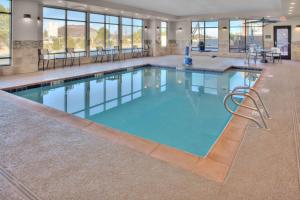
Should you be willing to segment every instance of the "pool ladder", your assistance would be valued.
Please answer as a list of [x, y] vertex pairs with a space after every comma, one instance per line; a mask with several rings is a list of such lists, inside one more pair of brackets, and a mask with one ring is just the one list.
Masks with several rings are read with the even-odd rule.
[[[254, 89], [250, 87], [240, 86], [236, 87], [224, 97], [224, 105], [227, 111], [232, 114], [249, 120], [254, 122], [259, 128], [262, 128], [269, 129], [267, 123], [267, 122], [263, 113], [264, 112], [267, 118], [271, 119], [270, 115], [259, 93]], [[256, 119], [253, 117], [249, 116], [239, 113], [236, 110], [235, 112], [229, 107], [227, 103], [230, 98], [232, 102], [238, 106], [246, 108], [257, 112], [261, 118], [261, 122]], [[254, 107], [244, 105], [240, 103], [234, 98], [236, 96], [240, 96], [247, 97], [253, 102], [254, 106]], [[255, 99], [250, 93], [251, 90], [258, 98], [258, 100], [255, 100]], [[262, 112], [259, 107], [259, 103], [260, 103], [262, 107]]]

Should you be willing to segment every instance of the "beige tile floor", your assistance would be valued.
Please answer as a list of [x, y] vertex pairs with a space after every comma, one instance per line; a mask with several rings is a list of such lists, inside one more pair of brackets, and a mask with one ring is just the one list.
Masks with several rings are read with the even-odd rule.
[[[299, 121], [300, 104], [300, 84], [298, 77], [300, 72], [299, 63], [286, 61], [282, 64], [265, 65], [265, 75], [261, 81], [260, 89], [274, 119], [269, 120], [271, 131], [259, 130], [250, 122], [245, 131], [245, 137], [225, 182], [221, 184], [207, 179], [145, 155], [121, 145], [116, 145], [106, 138], [90, 134], [46, 115], [40, 110], [32, 110], [24, 105], [19, 104], [1, 91], [0, 96], [0, 199], [160, 199], [292, 199], [300, 199], [299, 168], [299, 161], [296, 156], [300, 153]], [[19, 79], [15, 76], [0, 78], [0, 85], [7, 86], [6, 82], [17, 83]], [[41, 77], [46, 78], [48, 72], [42, 72]], [[32, 74], [28, 77], [34, 77], [37, 81], [39, 76]], [[167, 59], [175, 57], [171, 56], [164, 59], [167, 65]]]

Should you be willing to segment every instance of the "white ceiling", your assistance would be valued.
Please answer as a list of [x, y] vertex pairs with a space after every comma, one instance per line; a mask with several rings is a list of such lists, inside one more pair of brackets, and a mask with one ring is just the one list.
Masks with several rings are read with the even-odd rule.
[[252, 12], [253, 13], [265, 11], [280, 11], [282, 6], [281, 4], [281, 0], [101, 0], [106, 2], [115, 3], [128, 6], [155, 11], [172, 15], [180, 16], [203, 15], [212, 15], [233, 13], [242, 13], [246, 12], [248, 13]]

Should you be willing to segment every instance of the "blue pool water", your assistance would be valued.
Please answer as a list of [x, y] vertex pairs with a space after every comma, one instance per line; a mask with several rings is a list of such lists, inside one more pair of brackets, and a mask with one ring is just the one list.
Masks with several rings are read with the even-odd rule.
[[20, 91], [15, 94], [51, 107], [95, 122], [116, 129], [147, 139], [179, 149], [202, 157], [206, 155], [220, 135], [232, 116], [225, 110], [223, 103], [223, 99], [226, 94], [235, 87], [241, 85], [252, 86], [259, 76], [259, 72], [247, 71], [237, 71], [233, 70], [222, 73], [209, 72], [205, 71], [180, 71], [173, 69], [150, 67], [146, 67], [130, 72], [121, 72], [98, 77], [78, 80], [51, 86], [42, 87]]

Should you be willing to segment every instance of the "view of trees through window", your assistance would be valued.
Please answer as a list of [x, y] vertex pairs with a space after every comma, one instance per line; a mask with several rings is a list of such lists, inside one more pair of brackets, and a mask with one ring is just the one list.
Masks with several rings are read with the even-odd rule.
[[[134, 46], [141, 48], [143, 43], [143, 20], [139, 19], [125, 18], [126, 17], [121, 18], [121, 28], [120, 26], [119, 17], [99, 14], [95, 13], [89, 13], [77, 11], [53, 8], [48, 7], [44, 7], [43, 37], [44, 43], [44, 48], [49, 49], [50, 52], [64, 52], [66, 48], [73, 48], [77, 51], [86, 51], [86, 46], [87, 37], [86, 33], [88, 33], [89, 39], [89, 51], [95, 51], [97, 47], [108, 48], [113, 48], [122, 45], [122, 49], [130, 49]], [[87, 23], [89, 23], [89, 30], [86, 32]], [[89, 21], [87, 21], [87, 14], [89, 14]], [[118, 44], [121, 39], [122, 44]], [[120, 27], [121, 34], [118, 32]]]
[[86, 49], [86, 14], [85, 12], [71, 11], [68, 10], [67, 13], [67, 48], [74, 48], [76, 52], [77, 51], [85, 51]]
[[143, 21], [139, 19], [125, 18], [123, 16], [122, 21], [122, 48], [125, 49], [130, 49], [134, 47], [134, 46], [138, 48], [142, 48], [142, 43], [143, 37], [142, 33]]
[[65, 41], [66, 35], [65, 26], [66, 28], [66, 15], [65, 10], [59, 9], [48, 8], [44, 8], [43, 11], [44, 20], [43, 21], [43, 45], [45, 49], [49, 49], [50, 52], [64, 52], [66, 47]]
[[84, 12], [73, 11], [61, 9], [47, 8], [46, 6], [43, 11], [44, 15], [43, 34], [44, 48], [49, 49], [50, 52], [64, 52], [66, 48], [73, 48], [77, 51], [85, 51], [86, 41], [86, 13]]
[[119, 46], [119, 17], [114, 16], [110, 16], [106, 15], [106, 48], [114, 48], [115, 46]]
[[0, 66], [3, 65], [10, 65], [11, 63], [11, 0], [0, 0]]
[[105, 48], [105, 17], [104, 15], [96, 14], [92, 14], [91, 12], [90, 17], [90, 32], [89, 30], [90, 38], [90, 51], [92, 51], [96, 50], [97, 47], [100, 47]]
[[192, 23], [192, 50], [199, 51], [218, 51], [218, 45], [219, 47], [218, 41], [218, 37], [219, 25], [218, 21], [195, 21], [193, 22]]
[[250, 47], [248, 46], [254, 45], [257, 47], [263, 47], [263, 26], [261, 22], [256, 22], [252, 20], [230, 20], [230, 52], [244, 52]]

